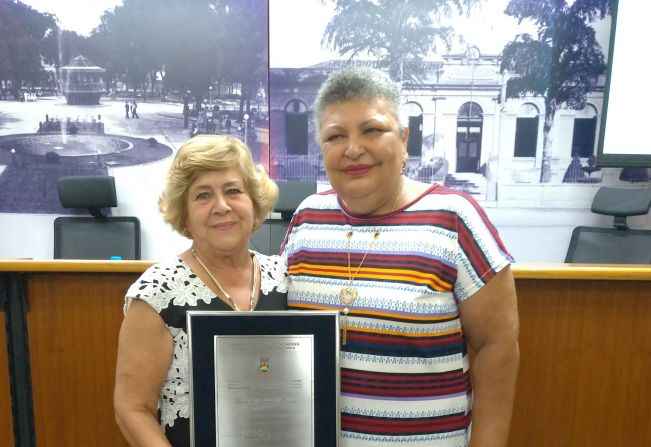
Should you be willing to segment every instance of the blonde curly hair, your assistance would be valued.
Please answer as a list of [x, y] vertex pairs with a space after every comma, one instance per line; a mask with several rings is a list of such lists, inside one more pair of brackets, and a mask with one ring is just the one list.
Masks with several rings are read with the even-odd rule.
[[272, 211], [278, 198], [278, 186], [270, 178], [262, 166], [254, 163], [250, 150], [243, 141], [234, 137], [222, 135], [199, 135], [189, 140], [180, 147], [167, 173], [165, 188], [159, 199], [159, 209], [165, 222], [169, 223], [176, 231], [186, 237], [190, 237], [186, 230], [187, 214], [186, 202], [188, 189], [200, 172], [210, 170], [222, 170], [234, 168], [241, 174], [248, 194], [252, 200], [255, 212], [254, 231], [260, 228], [268, 213]]

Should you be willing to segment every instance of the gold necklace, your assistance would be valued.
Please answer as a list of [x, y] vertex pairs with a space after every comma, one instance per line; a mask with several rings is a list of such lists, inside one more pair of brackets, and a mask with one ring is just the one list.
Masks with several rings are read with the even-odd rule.
[[[342, 321], [342, 345], [346, 345], [347, 333], [347, 319], [351, 306], [359, 296], [359, 292], [357, 288], [353, 286], [353, 281], [357, 276], [368, 254], [380, 235], [380, 231], [376, 231], [373, 235], [373, 239], [362, 258], [354, 274], [352, 272], [350, 242], [353, 235], [353, 231], [349, 231], [346, 233], [347, 241], [348, 263], [348, 274], [349, 278], [348, 285], [341, 289], [339, 295], [339, 299], [343, 306], [342, 312], [343, 316]], [[391, 213], [395, 210], [403, 189], [402, 183], [401, 184], [392, 208]]]
[[[190, 252], [213, 282], [218, 289], [231, 306], [233, 310], [242, 311], [237, 305], [232, 297], [225, 290], [217, 279], [198, 256], [193, 247]], [[252, 254], [252, 264], [253, 282], [250, 294], [250, 311], [254, 311], [254, 300], [257, 288], [257, 280], [258, 264], [257, 257]]]
[[373, 239], [364, 254], [354, 274], [352, 272], [350, 242], [353, 235], [353, 231], [348, 231], [346, 235], [347, 237], [348, 265], [348, 274], [349, 278], [348, 285], [342, 288], [339, 294], [339, 299], [344, 307], [342, 311], [343, 315], [342, 322], [342, 345], [346, 345], [347, 329], [347, 317], [350, 310], [350, 307], [358, 297], [359, 293], [357, 288], [353, 286], [353, 281], [357, 276], [368, 254], [380, 235], [380, 231], [376, 231], [373, 235]]

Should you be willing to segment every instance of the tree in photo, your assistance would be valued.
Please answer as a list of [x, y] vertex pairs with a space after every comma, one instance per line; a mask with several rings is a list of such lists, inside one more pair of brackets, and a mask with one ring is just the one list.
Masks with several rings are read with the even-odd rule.
[[[100, 25], [94, 30], [89, 39], [93, 49], [99, 55], [96, 62], [102, 64], [111, 78], [122, 80], [130, 91], [143, 91], [143, 99], [147, 99], [145, 86], [149, 85], [152, 90], [157, 73], [162, 73], [166, 63], [166, 55], [171, 47], [171, 35], [181, 35], [183, 30], [188, 28], [186, 24], [174, 33], [170, 33], [169, 29], [176, 29], [176, 24], [172, 20], [182, 12], [194, 10], [183, 6], [177, 1], [168, 1], [163, 9], [156, 0], [125, 0], [113, 10], [108, 10], [102, 15]], [[185, 44], [190, 46], [192, 42], [188, 40]]]
[[239, 83], [241, 87], [239, 110], [239, 116], [251, 111], [251, 102], [255, 100], [259, 91], [263, 89], [266, 98], [268, 98], [268, 70], [269, 62], [268, 39], [268, 5], [267, 1], [251, 0], [222, 0], [214, 2], [215, 6], [220, 13], [220, 51], [223, 61], [220, 78], [227, 83]]
[[564, 106], [577, 110], [582, 109], [586, 104], [586, 95], [596, 89], [599, 76], [604, 74], [606, 67], [604, 55], [596, 37], [595, 31], [590, 24], [611, 14], [611, 0], [577, 0], [573, 2], [564, 0], [510, 0], [504, 13], [517, 19], [519, 23], [527, 20], [533, 22], [538, 28], [537, 36], [521, 33], [506, 45], [502, 53], [501, 72], [508, 71], [513, 74], [506, 84], [506, 98], [516, 98], [531, 94], [544, 97], [545, 117], [543, 128], [543, 150], [540, 183], [548, 183], [551, 179], [551, 152], [552, 146], [551, 131], [557, 110]]
[[448, 51], [455, 35], [453, 27], [443, 25], [445, 19], [457, 14], [467, 14], [474, 5], [478, 4], [479, 0], [363, 0], [356, 1], [346, 0], [333, 0], [335, 5], [335, 13], [325, 30], [322, 43], [336, 50], [342, 55], [349, 55], [350, 59], [360, 55], [367, 55], [378, 60], [378, 67], [387, 69], [393, 79], [399, 82], [421, 80], [425, 73], [425, 57], [444, 45]]
[[43, 63], [52, 64], [56, 62], [56, 38], [58, 30], [53, 14], [41, 13], [20, 2], [0, 0], [0, 91], [4, 97], [3, 85], [10, 85], [14, 99], [18, 99], [20, 88], [25, 87], [30, 88], [48, 80], [48, 76], [44, 69]]

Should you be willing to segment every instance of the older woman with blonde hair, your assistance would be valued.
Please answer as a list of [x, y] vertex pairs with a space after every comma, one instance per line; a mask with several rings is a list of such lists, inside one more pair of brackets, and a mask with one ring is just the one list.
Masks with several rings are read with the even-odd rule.
[[116, 419], [123, 434], [131, 446], [185, 446], [190, 444], [189, 423], [190, 406], [188, 350], [186, 330], [186, 312], [190, 310], [233, 310], [242, 311], [286, 309], [287, 271], [277, 256], [267, 256], [249, 250], [249, 240], [253, 232], [258, 229], [277, 200], [278, 188], [261, 167], [254, 165], [249, 148], [235, 137], [216, 135], [201, 135], [191, 139], [179, 149], [168, 172], [166, 186], [159, 203], [163, 218], [178, 232], [192, 240], [192, 246], [177, 257], [152, 265], [129, 289], [125, 298], [125, 317], [120, 331], [114, 399]]

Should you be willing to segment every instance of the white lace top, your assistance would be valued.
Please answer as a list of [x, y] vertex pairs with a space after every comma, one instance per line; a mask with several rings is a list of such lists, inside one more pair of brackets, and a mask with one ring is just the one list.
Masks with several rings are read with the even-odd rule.
[[[186, 327], [186, 311], [191, 310], [230, 310], [230, 307], [217, 297], [197, 276], [183, 260], [177, 258], [151, 266], [130, 288], [125, 297], [124, 309], [125, 313], [133, 299], [140, 299], [147, 303], [161, 315], [173, 339], [174, 348], [172, 361], [160, 393], [159, 406], [160, 422], [169, 440], [175, 447], [189, 445], [189, 425], [188, 421], [190, 410], [188, 349]], [[260, 265], [261, 272], [260, 297], [255, 310], [286, 310], [287, 286], [286, 267], [279, 256], [265, 256], [254, 251]]]

